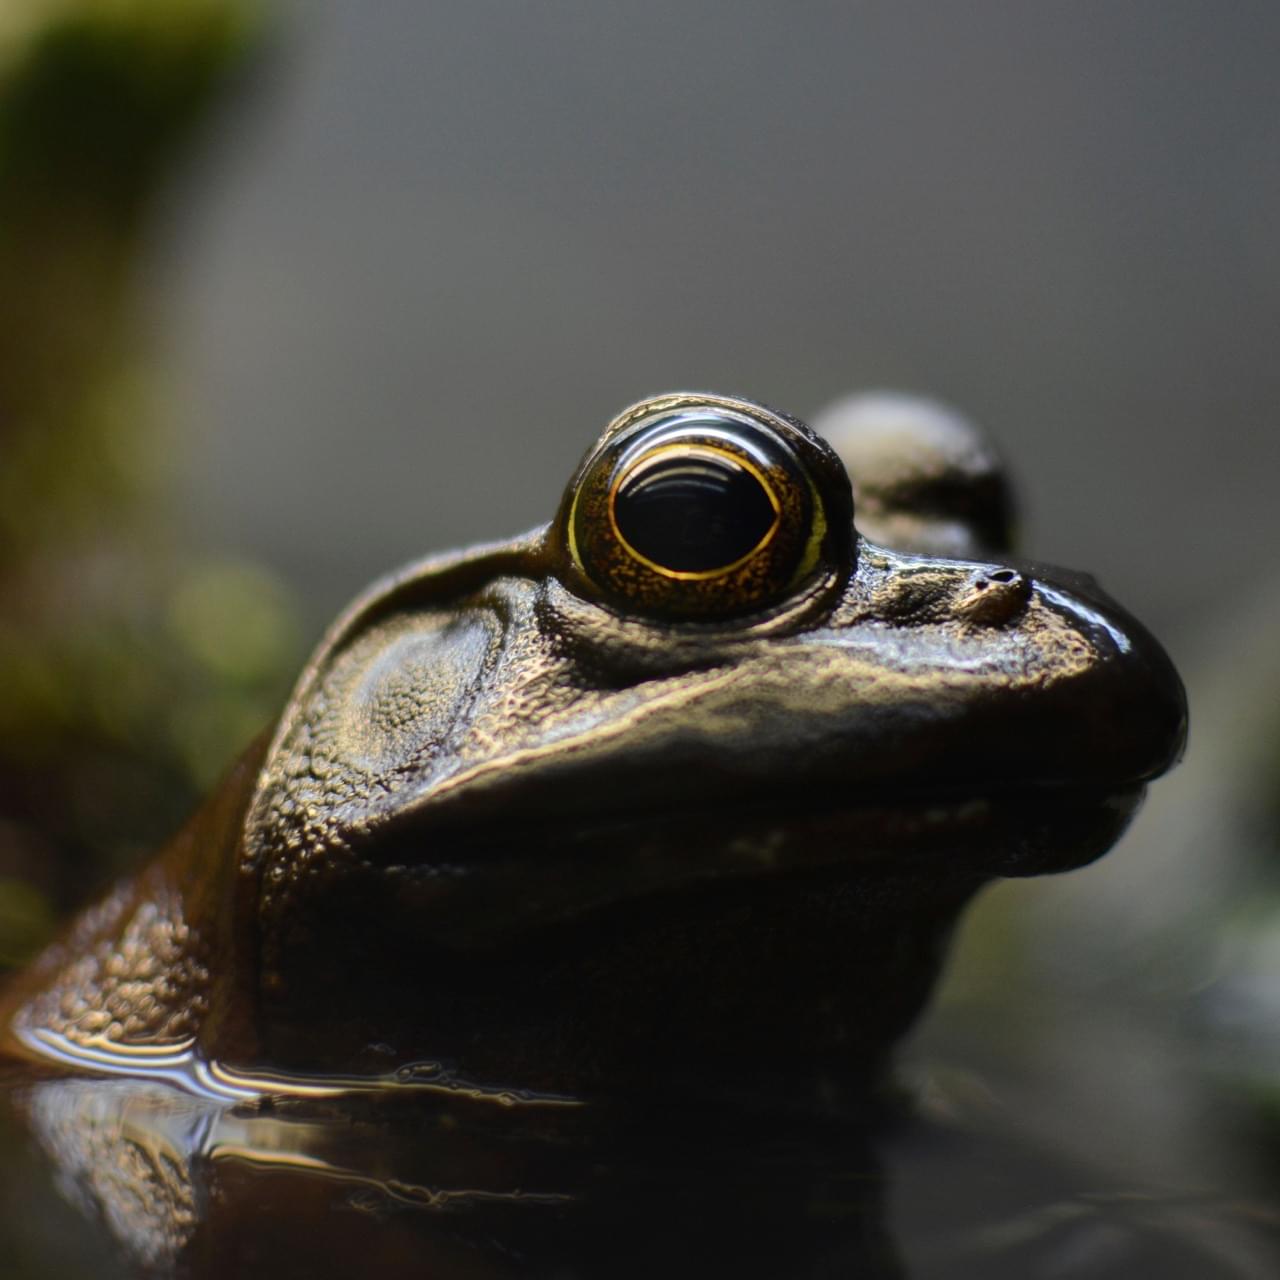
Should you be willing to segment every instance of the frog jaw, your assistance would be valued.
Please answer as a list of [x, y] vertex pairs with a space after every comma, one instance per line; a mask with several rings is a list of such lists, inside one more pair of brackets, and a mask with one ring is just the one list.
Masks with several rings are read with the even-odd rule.
[[418, 929], [447, 946], [481, 946], [509, 931], [541, 928], [616, 903], [702, 884], [844, 864], [852, 876], [877, 874], [891, 863], [963, 869], [976, 879], [1059, 869], [1095, 858], [1119, 836], [1146, 782], [1177, 757], [1185, 730], [1185, 701], [1169, 661], [1140, 627], [1078, 580], [998, 564], [909, 556], [863, 543], [856, 573], [795, 613], [731, 631], [690, 628], [659, 631], [608, 614], [553, 581], [536, 582], [506, 550], [496, 577], [474, 562], [466, 592], [433, 592], [430, 574], [399, 608], [376, 607], [371, 625], [349, 630], [318, 659], [295, 720], [278, 739], [254, 803], [244, 869], [260, 887], [257, 913], [265, 936], [287, 936], [311, 896], [367, 876], [392, 878]]
[[372, 848], [410, 828], [420, 840], [534, 825], [634, 819], [664, 809], [689, 812], [779, 807], [798, 791], [824, 809], [892, 793], [944, 797], [1030, 786], [1122, 790], [1158, 776], [1178, 757], [1185, 734], [1185, 700], [1175, 672], [1155, 642], [1123, 612], [1038, 570], [907, 556], [863, 544], [857, 573], [827, 600], [792, 617], [729, 631], [648, 628], [612, 616], [557, 584], [506, 575], [484, 582], [460, 600], [418, 599], [323, 653], [272, 750], [250, 818], [249, 850], [264, 853], [282, 830], [289, 849]]

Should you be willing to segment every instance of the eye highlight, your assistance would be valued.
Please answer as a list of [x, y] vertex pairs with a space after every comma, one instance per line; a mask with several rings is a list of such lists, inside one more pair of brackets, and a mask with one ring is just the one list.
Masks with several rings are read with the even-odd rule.
[[[616, 420], [584, 461], [563, 505], [560, 525], [572, 563], [592, 589], [625, 612], [675, 619], [715, 619], [764, 610], [809, 579], [837, 545], [847, 545], [852, 532], [847, 479], [838, 461], [805, 428], [748, 402], [719, 397], [672, 396], [642, 403]], [[834, 486], [849, 525], [847, 534], [832, 536], [824, 487]]]

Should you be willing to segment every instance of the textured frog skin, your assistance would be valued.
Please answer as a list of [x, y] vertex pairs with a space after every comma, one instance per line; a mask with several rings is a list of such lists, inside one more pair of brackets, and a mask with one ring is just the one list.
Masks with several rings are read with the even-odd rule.
[[227, 871], [234, 866], [245, 805], [262, 761], [264, 742], [260, 740], [233, 766], [221, 784], [159, 858], [76, 918], [69, 927], [6, 992], [6, 1008], [11, 1009], [9, 1039], [44, 1030], [80, 1046], [187, 1045], [209, 1024], [211, 1003], [226, 981], [215, 976], [237, 931], [228, 918]]

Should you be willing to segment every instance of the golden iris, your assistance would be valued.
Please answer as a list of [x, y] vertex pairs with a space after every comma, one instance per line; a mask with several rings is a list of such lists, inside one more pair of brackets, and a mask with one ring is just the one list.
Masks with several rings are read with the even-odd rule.
[[616, 420], [585, 460], [566, 497], [560, 525], [574, 568], [596, 592], [625, 612], [675, 619], [708, 620], [765, 610], [809, 578], [852, 530], [831, 537], [826, 503], [813, 474], [818, 470], [845, 488], [834, 499], [847, 508], [847, 479], [821, 443], [804, 428], [751, 403], [719, 397], [670, 396], [643, 403]]

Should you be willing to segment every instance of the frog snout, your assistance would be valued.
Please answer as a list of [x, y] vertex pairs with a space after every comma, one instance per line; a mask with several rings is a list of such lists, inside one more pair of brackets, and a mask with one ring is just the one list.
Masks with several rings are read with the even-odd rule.
[[1142, 624], [1112, 601], [1093, 579], [1073, 574], [1069, 589], [1060, 585], [1062, 578], [1037, 575], [1032, 585], [1034, 595], [1070, 623], [1089, 656], [1072, 675], [1072, 645], [1063, 649], [1065, 677], [1056, 689], [1077, 728], [1077, 753], [1088, 771], [1113, 779], [1146, 782], [1166, 772], [1182, 757], [1187, 733], [1187, 705], [1185, 691], [1174, 665], [1161, 645]]
[[1133, 773], [1144, 780], [1150, 780], [1165, 773], [1181, 759], [1186, 743], [1188, 715], [1185, 689], [1170, 658], [1156, 640], [1143, 628], [1135, 624], [1128, 636], [1131, 646], [1128, 670], [1113, 704], [1115, 732], [1126, 743]]

